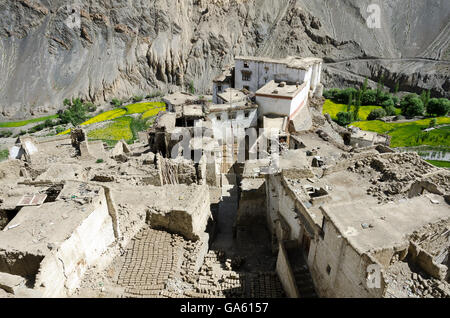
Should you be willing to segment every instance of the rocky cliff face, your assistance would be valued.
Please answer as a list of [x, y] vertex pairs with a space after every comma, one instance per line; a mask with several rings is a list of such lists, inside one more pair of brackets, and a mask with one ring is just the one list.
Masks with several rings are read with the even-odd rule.
[[[391, 58], [422, 57], [444, 60], [448, 58], [450, 1], [444, 0], [427, 1], [419, 0], [385, 0], [380, 7], [380, 29], [367, 28], [366, 19], [371, 13], [367, 11], [368, 5], [378, 1], [370, 0], [191, 0], [88, 0], [84, 1], [42, 0], [2, 0], [0, 4], [0, 117], [25, 117], [31, 113], [53, 112], [60, 108], [62, 99], [77, 96], [97, 102], [103, 102], [115, 97], [122, 98], [140, 94], [145, 95], [157, 90], [167, 91], [187, 87], [192, 80], [196, 89], [205, 93], [211, 90], [211, 79], [220, 73], [221, 67], [233, 61], [235, 55], [260, 55], [276, 57], [291, 55], [326, 57], [330, 61], [374, 56]], [[417, 85], [441, 85], [435, 92], [448, 91], [448, 67], [433, 68], [440, 79], [423, 83], [418, 80]], [[334, 85], [347, 83], [340, 78], [349, 77], [353, 70], [334, 64], [338, 71], [325, 80]], [[378, 72], [367, 72], [368, 67], [363, 67], [363, 75], [375, 76]]]

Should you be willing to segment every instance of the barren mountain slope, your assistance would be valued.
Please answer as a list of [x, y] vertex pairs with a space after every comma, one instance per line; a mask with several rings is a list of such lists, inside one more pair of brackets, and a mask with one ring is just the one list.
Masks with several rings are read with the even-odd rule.
[[[294, 54], [302, 56], [316, 55], [334, 60], [351, 59], [369, 56], [394, 58], [419, 56], [437, 59], [448, 59], [448, 28], [450, 2], [443, 0], [428, 1], [418, 0], [385, 0], [381, 6], [381, 29], [371, 29], [366, 26], [367, 5], [376, 2], [372, 0], [132, 0], [125, 1], [111, 0], [64, 1], [59, 0], [0, 0], [0, 114], [7, 117], [25, 117], [29, 114], [59, 109], [63, 98], [78, 96], [98, 102], [140, 94], [147, 94], [155, 90], [174, 90], [193, 81], [196, 89], [203, 92], [210, 90], [211, 79], [219, 73], [222, 66], [231, 62], [236, 54], [264, 55], [278, 57]], [[436, 93], [442, 92], [448, 84], [448, 67], [435, 72], [440, 79], [416, 85], [441, 85]], [[340, 77], [330, 75], [329, 85], [342, 85], [347, 82]], [[350, 76], [349, 70], [342, 69], [342, 77]], [[377, 76], [375, 68], [368, 76]]]

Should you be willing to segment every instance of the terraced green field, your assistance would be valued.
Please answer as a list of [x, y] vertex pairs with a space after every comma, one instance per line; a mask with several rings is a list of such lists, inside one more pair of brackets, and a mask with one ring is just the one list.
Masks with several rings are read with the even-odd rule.
[[[352, 123], [353, 126], [361, 128], [362, 130], [373, 131], [382, 134], [387, 134], [392, 136], [391, 145], [393, 147], [411, 147], [423, 145], [438, 146], [443, 146], [450, 147], [450, 128], [449, 126], [436, 129], [429, 132], [423, 132], [424, 129], [428, 128], [432, 119], [423, 119], [418, 121], [403, 123], [385, 123], [381, 121], [364, 121]], [[450, 124], [450, 117], [440, 117], [435, 119], [437, 120], [437, 125], [441, 125]]]
[[131, 130], [130, 126], [132, 119], [131, 117], [122, 117], [115, 119], [106, 127], [94, 130], [88, 132], [88, 138], [93, 139], [105, 140], [116, 141], [124, 139], [125, 140], [129, 140], [133, 138], [133, 134]]
[[[342, 104], [338, 104], [330, 100], [326, 100], [323, 106], [323, 114], [327, 114], [326, 113], [330, 114], [330, 115], [333, 120], [337, 120], [337, 114], [340, 112], [346, 112], [347, 110], [347, 105]], [[361, 106], [360, 109], [359, 115], [360, 119], [365, 120], [367, 120], [367, 118], [372, 110], [383, 108], [380, 106]], [[398, 114], [400, 114], [400, 110], [398, 108], [397, 110]]]
[[444, 168], [450, 168], [450, 162], [444, 161], [428, 160], [427, 161], [427, 162], [437, 167]]
[[[148, 102], [146, 103], [137, 103], [112, 110], [104, 112], [96, 116], [81, 124], [83, 126], [85, 126], [106, 121], [113, 121], [106, 127], [100, 128], [89, 132], [88, 137], [92, 139], [99, 139], [107, 141], [117, 141], [123, 139], [130, 140], [136, 137], [131, 127], [133, 120], [129, 115], [138, 114], [142, 114], [140, 119], [149, 119], [155, 116], [160, 112], [166, 110], [165, 103], [161, 102]], [[59, 134], [61, 135], [70, 133], [70, 129]]]
[[51, 120], [54, 119], [58, 118], [58, 115], [51, 115], [53, 116], [48, 116], [37, 118], [27, 120], [11, 122], [0, 122], [0, 128], [13, 128], [25, 126], [29, 124], [34, 123], [43, 122], [49, 119]]
[[[152, 102], [150, 103], [138, 103], [107, 111], [100, 114], [88, 120], [81, 124], [81, 126], [85, 126], [119, 118], [124, 116], [136, 114], [143, 114], [147, 113], [153, 116], [148, 115], [144, 118], [155, 116], [161, 111], [166, 111], [166, 105], [161, 102]], [[66, 130], [59, 134], [64, 135], [69, 133], [70, 129]]]

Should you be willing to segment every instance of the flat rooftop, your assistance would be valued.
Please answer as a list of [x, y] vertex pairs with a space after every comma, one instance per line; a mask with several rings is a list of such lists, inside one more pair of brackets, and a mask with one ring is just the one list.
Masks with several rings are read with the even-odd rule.
[[187, 105], [183, 106], [183, 115], [186, 117], [195, 117], [200, 118], [198, 117], [203, 117], [203, 106], [201, 105]]
[[169, 103], [174, 106], [180, 106], [185, 104], [189, 101], [194, 101], [198, 99], [197, 96], [184, 92], [177, 92], [172, 94], [164, 96], [163, 99], [164, 102]]
[[243, 178], [263, 178], [264, 180], [264, 175], [260, 174], [264, 169], [265, 168], [269, 167], [271, 162], [269, 158], [265, 158], [267, 159], [247, 160], [244, 165]]
[[275, 98], [285, 97], [284, 98], [292, 99], [296, 96], [302, 91], [306, 84], [306, 83], [299, 85], [289, 85], [283, 82], [276, 82], [272, 80], [256, 92], [256, 96], [272, 96]]
[[[324, 210], [326, 214], [340, 230], [341, 232], [358, 251], [363, 252], [390, 247], [402, 244], [406, 238], [414, 232], [431, 223], [435, 223], [441, 220], [450, 218], [450, 210], [448, 205], [442, 196], [431, 194], [421, 196], [410, 199], [406, 199], [381, 205], [371, 204], [364, 200], [337, 204], [329, 204], [325, 205]], [[370, 228], [363, 228], [368, 225]]]
[[159, 113], [161, 114], [157, 117], [156, 124], [153, 126], [156, 128], [166, 128], [167, 131], [172, 131], [175, 127], [176, 119], [176, 115], [175, 113], [165, 112], [163, 113]]
[[194, 211], [203, 199], [208, 196], [207, 187], [195, 184], [190, 185], [182, 184], [158, 186], [154, 186], [150, 185], [146, 186], [128, 186], [124, 184], [120, 186], [111, 187], [115, 202], [120, 206], [129, 206], [135, 209], [147, 210], [150, 208], [159, 211], [171, 212], [172, 211]]
[[229, 104], [211, 104], [209, 107], [209, 112], [211, 113], [224, 112], [228, 112], [242, 110], [253, 109], [257, 109], [258, 105], [257, 104], [245, 101], [241, 101], [241, 102], [234, 103], [230, 106]]
[[222, 74], [221, 74], [214, 79], [213, 82], [222, 82], [226, 80], [227, 78], [231, 78], [232, 74], [232, 69], [235, 67], [232, 65], [228, 65], [223, 68], [222, 69]]
[[103, 191], [102, 187], [79, 182], [66, 182], [66, 184], [55, 202], [45, 203], [39, 206], [23, 207], [9, 223], [7, 228], [0, 232], [0, 250], [25, 252], [37, 255], [45, 255], [51, 251], [48, 248], [48, 244], [58, 244], [64, 242], [76, 229], [99, 205]]
[[[412, 182], [404, 184], [400, 181], [391, 181], [391, 187], [401, 186], [403, 190], [398, 194], [391, 196], [394, 200], [380, 202], [377, 196], [372, 195], [367, 191], [374, 188], [374, 179], [379, 184], [388, 183], [380, 181], [376, 178], [370, 178], [371, 172], [377, 169], [366, 165], [364, 173], [352, 172], [345, 168], [319, 178], [291, 178], [287, 180], [290, 187], [300, 202], [304, 203], [313, 199], [307, 192], [307, 188], [324, 189], [324, 193], [317, 195], [314, 199], [322, 197], [327, 199], [316, 204], [313, 202], [307, 206], [308, 212], [320, 227], [319, 213], [329, 218], [342, 234], [361, 253], [400, 245], [405, 242], [409, 235], [429, 224], [450, 218], [450, 209], [443, 196], [426, 192], [422, 195], [408, 199], [408, 193]], [[413, 168], [404, 168], [410, 173], [416, 173]], [[427, 175], [442, 174], [437, 170]], [[449, 173], [442, 170], [443, 179]], [[394, 171], [402, 168], [393, 167]], [[378, 155], [373, 158], [380, 158]], [[394, 155], [393, 160], [397, 160]]]
[[321, 63], [324, 61], [321, 59], [312, 57], [304, 58], [293, 56], [289, 56], [285, 58], [277, 59], [266, 57], [242, 56], [236, 56], [234, 60], [240, 60], [265, 63], [270, 63], [283, 64], [290, 68], [300, 69], [305, 70], [309, 69], [312, 66], [319, 63]]
[[232, 88], [228, 88], [222, 93], [217, 95], [226, 103], [234, 103], [238, 102], [245, 101], [247, 97], [247, 95], [241, 91], [237, 89]]

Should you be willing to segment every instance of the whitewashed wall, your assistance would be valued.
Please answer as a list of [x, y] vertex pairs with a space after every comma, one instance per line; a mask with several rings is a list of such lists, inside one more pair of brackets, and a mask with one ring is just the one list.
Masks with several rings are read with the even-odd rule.
[[[216, 104], [221, 104], [223, 103], [221, 99], [217, 96], [222, 93], [227, 89], [231, 87], [232, 86], [227, 83], [220, 83], [214, 82], [213, 85], [213, 103]], [[219, 89], [219, 86], [221, 86], [221, 89]]]
[[[281, 81], [296, 82], [303, 83], [305, 80], [307, 72], [300, 69], [289, 68], [285, 64], [250, 61], [236, 60], [235, 65], [235, 88], [242, 89], [248, 85], [251, 91], [255, 92], [259, 89], [272, 80]], [[252, 73], [250, 81], [243, 81], [242, 76], [242, 71], [249, 71]], [[248, 64], [249, 68], [244, 68], [244, 63]]]
[[288, 115], [291, 120], [297, 110], [299, 111], [299, 108], [307, 107], [307, 103], [309, 91], [308, 87], [306, 85], [299, 94], [292, 99], [290, 107], [289, 115], [286, 114], [287, 117]]
[[[222, 112], [212, 113], [208, 115], [208, 119], [211, 121], [215, 139], [221, 140], [225, 140], [224, 132], [227, 129], [232, 129], [234, 137], [238, 135], [239, 130], [257, 126], [258, 113], [256, 109], [246, 110], [250, 113], [246, 119], [245, 115], [245, 111], [241, 110], [232, 112]], [[236, 119], [230, 120], [230, 114], [234, 114], [232, 113], [236, 114]], [[220, 121], [216, 116], [220, 115]]]
[[259, 106], [259, 117], [262, 117], [268, 114], [275, 114], [283, 116], [289, 116], [291, 109], [292, 99], [286, 99], [274, 98], [268, 97], [256, 96], [256, 101]]

